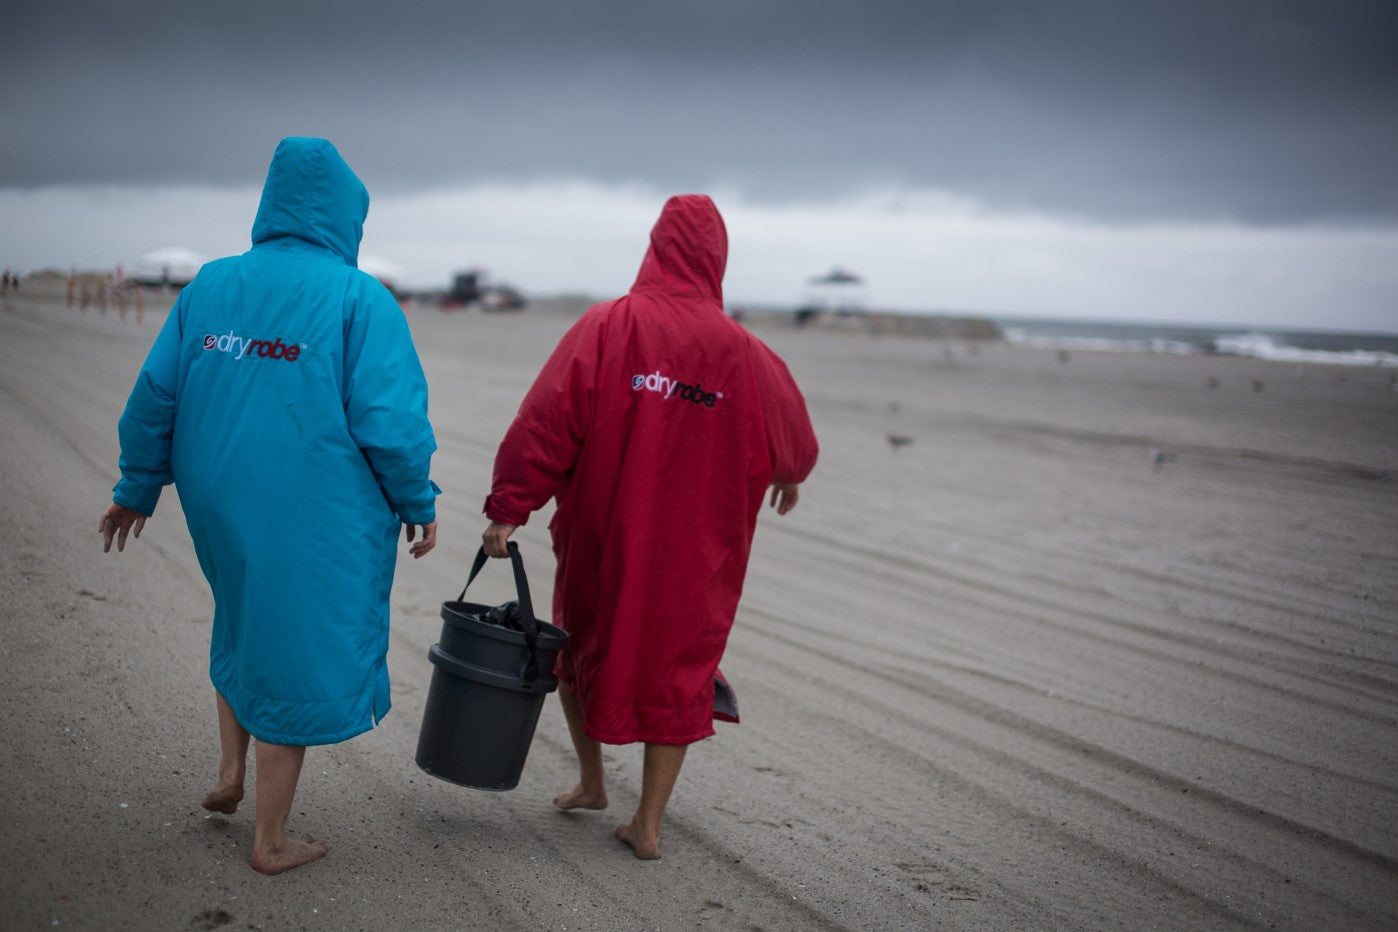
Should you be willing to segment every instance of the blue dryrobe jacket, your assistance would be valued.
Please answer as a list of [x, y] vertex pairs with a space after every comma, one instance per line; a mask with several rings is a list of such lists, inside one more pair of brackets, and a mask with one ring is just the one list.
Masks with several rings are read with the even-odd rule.
[[387, 667], [389, 600], [401, 522], [421, 525], [434, 521], [436, 486], [429, 478], [429, 460], [437, 445], [427, 415], [427, 385], [402, 310], [382, 285], [356, 267], [368, 192], [328, 140], [288, 138], [275, 151], [255, 222], [250, 252], [208, 263], [178, 298], [142, 369], [119, 424], [121, 478], [114, 490], [115, 502], [151, 515], [164, 484], [175, 482], [198, 558], [216, 601], [209, 663], [212, 681], [248, 732], [270, 744], [311, 745], [342, 741], [371, 728], [391, 708]]

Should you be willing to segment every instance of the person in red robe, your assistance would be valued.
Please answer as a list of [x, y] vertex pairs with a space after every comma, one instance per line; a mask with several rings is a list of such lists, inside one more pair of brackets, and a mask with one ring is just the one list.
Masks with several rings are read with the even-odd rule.
[[636, 814], [615, 833], [642, 859], [657, 858], [661, 820], [688, 745], [712, 735], [715, 715], [736, 721], [736, 704], [718, 670], [740, 596], [758, 513], [769, 488], [778, 515], [791, 511], [819, 450], [801, 393], [782, 359], [723, 312], [722, 282], [727, 256], [727, 232], [718, 210], [707, 195], [670, 197], [651, 233], [650, 246], [629, 294], [591, 307], [563, 337], [527, 394], [496, 455], [492, 489], [483, 509], [491, 523], [483, 535], [486, 553], [504, 558], [508, 536], [553, 497], [557, 504], [550, 527], [557, 564], [553, 622], [570, 633], [558, 660], [559, 694], [580, 764], [579, 784], [553, 801], [561, 809], [603, 809], [607, 803], [600, 744], [645, 743], [642, 795]]

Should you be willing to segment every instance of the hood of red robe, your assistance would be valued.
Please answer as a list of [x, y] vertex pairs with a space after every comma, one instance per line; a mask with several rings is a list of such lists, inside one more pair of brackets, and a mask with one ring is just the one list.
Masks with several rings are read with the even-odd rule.
[[719, 212], [711, 199], [703, 194], [676, 195], [668, 200], [650, 234], [650, 244], [631, 291], [658, 290], [695, 293], [722, 306], [722, 282], [726, 266], [728, 247], [726, 228]]

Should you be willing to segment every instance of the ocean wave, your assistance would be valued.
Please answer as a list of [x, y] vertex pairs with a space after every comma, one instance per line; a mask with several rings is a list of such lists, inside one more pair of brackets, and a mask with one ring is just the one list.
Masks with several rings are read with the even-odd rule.
[[1327, 350], [1299, 347], [1280, 341], [1274, 335], [1260, 332], [1250, 332], [1218, 336], [1214, 341], [1214, 349], [1218, 353], [1266, 360], [1359, 366], [1398, 367], [1398, 354], [1381, 351], [1356, 349], [1342, 350]]
[[[1002, 324], [1003, 339], [1012, 346], [1035, 350], [1193, 355], [1218, 354], [1273, 361], [1353, 366], [1398, 367], [1398, 353], [1375, 349], [1347, 348], [1323, 348], [1298, 346], [1292, 341], [1305, 339], [1257, 331], [1208, 333], [1196, 330], [1182, 331], [1174, 334], [1123, 334], [1124, 326], [1110, 325], [1102, 327], [1113, 332], [1111, 336], [1083, 333], [1086, 325], [1074, 325], [1072, 333], [1052, 333], [1041, 328]], [[1325, 335], [1333, 341], [1344, 337]]]

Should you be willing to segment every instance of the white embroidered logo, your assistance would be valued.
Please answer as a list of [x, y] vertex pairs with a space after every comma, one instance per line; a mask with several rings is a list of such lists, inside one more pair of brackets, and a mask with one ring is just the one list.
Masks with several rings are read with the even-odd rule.
[[699, 383], [685, 383], [664, 375], [657, 371], [648, 375], [639, 374], [632, 377], [631, 382], [632, 389], [638, 391], [643, 390], [658, 393], [665, 399], [678, 398], [713, 409], [718, 401], [724, 398], [724, 393], [720, 391], [706, 392]]

